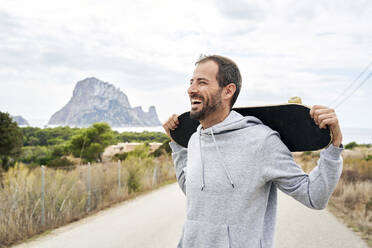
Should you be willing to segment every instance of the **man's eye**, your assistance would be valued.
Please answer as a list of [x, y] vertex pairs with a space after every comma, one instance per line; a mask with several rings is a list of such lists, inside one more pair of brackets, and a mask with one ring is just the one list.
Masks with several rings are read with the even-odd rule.
[[206, 82], [204, 81], [200, 81], [200, 84], [206, 84]]

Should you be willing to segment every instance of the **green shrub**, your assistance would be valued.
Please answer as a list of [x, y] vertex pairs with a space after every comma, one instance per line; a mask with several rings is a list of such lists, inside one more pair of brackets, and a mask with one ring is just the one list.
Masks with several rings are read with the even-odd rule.
[[354, 142], [351, 142], [346, 145], [345, 144], [345, 149], [352, 149], [359, 146], [358, 145], [357, 143], [353, 141]]
[[372, 160], [372, 155], [369, 155], [363, 159], [367, 160], [366, 161]]
[[144, 131], [142, 132], [124, 132], [120, 133], [120, 134], [116, 132], [116, 140], [119, 142], [143, 142], [147, 141], [152, 142], [158, 142], [162, 143], [170, 138], [164, 133], [160, 132], [154, 132]]
[[149, 145], [147, 144], [142, 144], [144, 145], [140, 145], [136, 147], [135, 148], [135, 149], [129, 152], [128, 153], [128, 157], [142, 158], [143, 159], [147, 158], [152, 157], [149, 150]]
[[129, 158], [140, 158], [142, 159], [151, 158], [153, 157], [153, 153], [150, 153], [149, 148], [149, 144], [147, 143], [142, 144], [144, 145], [140, 145], [136, 147], [135, 148], [135, 149], [129, 152], [126, 152], [118, 153], [113, 156], [113, 160], [115, 161], [119, 160], [123, 161]]
[[141, 186], [141, 179], [142, 175], [141, 166], [139, 165], [134, 161], [132, 161], [127, 168], [128, 170], [128, 177], [127, 181], [128, 193], [133, 193], [139, 191]]
[[119, 160], [123, 161], [127, 158], [128, 154], [127, 152], [122, 152], [124, 153], [118, 153], [113, 156], [113, 160], [115, 161]]
[[48, 162], [47, 165], [49, 167], [61, 167], [72, 166], [73, 164], [73, 162], [66, 158], [58, 158], [54, 159]]
[[158, 157], [164, 154], [171, 154], [172, 152], [172, 151], [169, 145], [170, 140], [169, 139], [164, 142], [163, 143], [159, 148], [155, 150], [152, 154], [154, 157]]

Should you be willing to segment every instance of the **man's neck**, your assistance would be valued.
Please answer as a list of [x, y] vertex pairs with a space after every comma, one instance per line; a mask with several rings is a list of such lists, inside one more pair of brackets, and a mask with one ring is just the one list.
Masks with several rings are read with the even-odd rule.
[[226, 119], [230, 112], [230, 110], [228, 107], [227, 109], [219, 110], [216, 111], [207, 116], [205, 119], [201, 120], [200, 121], [201, 124], [203, 128], [204, 129], [208, 128], [217, 124], [221, 122]]

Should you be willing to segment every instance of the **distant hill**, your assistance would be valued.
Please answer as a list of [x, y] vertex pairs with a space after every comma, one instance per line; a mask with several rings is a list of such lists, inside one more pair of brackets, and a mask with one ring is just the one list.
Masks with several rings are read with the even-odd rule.
[[119, 89], [108, 83], [93, 77], [78, 81], [74, 89], [73, 95], [69, 102], [60, 110], [51, 117], [48, 123], [50, 125], [64, 125], [84, 127], [92, 124], [96, 122], [107, 122], [110, 126], [115, 127], [142, 126], [157, 126], [161, 125], [154, 106], [150, 106], [148, 112], [144, 112], [141, 107], [136, 107], [132, 108], [126, 95]]
[[29, 126], [29, 125], [28, 121], [21, 116], [12, 116], [12, 119], [20, 126]]

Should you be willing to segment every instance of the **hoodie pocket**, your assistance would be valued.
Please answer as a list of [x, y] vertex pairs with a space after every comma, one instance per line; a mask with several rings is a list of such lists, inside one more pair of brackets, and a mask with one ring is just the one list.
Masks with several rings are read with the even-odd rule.
[[258, 233], [256, 233], [256, 229], [244, 224], [235, 224], [229, 226], [229, 235], [231, 248], [240, 248], [253, 247], [262, 248], [261, 240], [260, 239]]
[[191, 220], [186, 220], [184, 228], [183, 238], [182, 243], [182, 247], [186, 248], [191, 247], [216, 248], [230, 248], [229, 241], [229, 230], [227, 225], [220, 225], [207, 222]]

